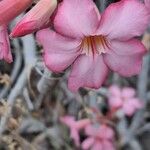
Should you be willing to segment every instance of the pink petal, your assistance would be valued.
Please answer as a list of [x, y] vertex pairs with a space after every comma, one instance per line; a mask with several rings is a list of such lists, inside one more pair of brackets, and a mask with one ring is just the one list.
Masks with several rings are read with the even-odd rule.
[[76, 128], [79, 130], [86, 127], [86, 126], [90, 124], [91, 120], [90, 122], [90, 119], [81, 119], [83, 120], [76, 121]]
[[121, 1], [111, 4], [105, 11], [102, 16], [102, 17], [98, 31], [98, 33], [104, 35], [108, 35], [109, 38], [112, 39], [126, 40], [131, 38], [135, 36], [139, 36], [144, 32], [148, 25], [149, 21], [149, 17], [148, 12], [144, 4], [143, 4], [137, 0], [121, 0]]
[[85, 87], [94, 88], [96, 89], [100, 87], [104, 81], [108, 73], [108, 69], [104, 62], [102, 56], [98, 55], [95, 55], [94, 58], [86, 55], [83, 55], [79, 56], [73, 65], [73, 66], [69, 79], [69, 84], [68, 82], [69, 89], [73, 91], [77, 91], [80, 87]]
[[109, 87], [109, 97], [113, 97], [111, 96], [116, 97], [121, 97], [121, 92], [120, 88], [116, 85], [113, 85]]
[[47, 67], [51, 70], [55, 72], [60, 72], [62, 71], [72, 64], [77, 57], [80, 53], [79, 48], [79, 44], [80, 46], [81, 41], [79, 41], [65, 37], [62, 36], [51, 30], [47, 29], [43, 29], [37, 33], [37, 39], [39, 43], [41, 43], [44, 49], [44, 60]]
[[77, 130], [75, 118], [71, 116], [63, 116], [65, 117], [61, 117], [60, 120], [60, 121], [66, 125], [70, 128], [70, 136], [74, 141], [77, 147], [78, 146], [80, 145], [80, 141], [78, 129]]
[[95, 142], [91, 150], [104, 150], [102, 146], [102, 145], [101, 141], [96, 140], [98, 141], [96, 142]]
[[75, 126], [75, 118], [71, 116], [65, 116], [63, 117], [62, 118], [61, 116], [60, 121], [69, 127]]
[[148, 9], [149, 13], [150, 11], [150, 0], [145, 0], [145, 4]]
[[97, 136], [102, 139], [106, 139], [111, 140], [114, 138], [114, 132], [111, 128], [104, 124], [105, 125], [101, 125], [99, 128], [99, 130], [97, 130]]
[[104, 56], [104, 59], [106, 63], [109, 67], [111, 69], [114, 71], [118, 72], [120, 75], [125, 76], [130, 76], [138, 74], [140, 72], [142, 65], [142, 59], [146, 51], [145, 48], [141, 42], [135, 39], [130, 40], [125, 42], [117, 41], [112, 41], [111, 46], [112, 46], [110, 51]]
[[111, 110], [113, 110], [117, 109], [123, 105], [123, 102], [121, 98], [116, 97], [112, 97], [108, 99], [109, 107], [110, 105]]
[[70, 134], [71, 137], [74, 141], [76, 146], [79, 146], [80, 144], [80, 139], [79, 134], [77, 129], [73, 128], [71, 128], [71, 136]]
[[7, 26], [5, 25], [1, 26], [0, 27], [0, 59], [4, 59], [5, 60], [9, 63], [10, 63], [14, 60], [12, 60], [12, 56], [10, 48], [9, 37], [8, 38]]
[[74, 37], [81, 37], [94, 33], [98, 25], [100, 19], [100, 15], [97, 8], [96, 7], [95, 3], [91, 0], [63, 0], [63, 1], [58, 8], [58, 11], [55, 18], [54, 23], [55, 29], [60, 33], [67, 36]]
[[89, 150], [90, 148], [94, 143], [94, 138], [90, 137], [86, 139], [85, 139], [82, 144], [82, 149], [85, 150]]
[[126, 115], [128, 116], [132, 116], [136, 111], [138, 109], [142, 108], [142, 105], [138, 99], [134, 98], [130, 99], [124, 101], [123, 109]]
[[94, 136], [94, 138], [97, 134], [97, 128], [91, 124], [89, 124], [89, 125], [85, 127], [85, 131], [86, 135], [90, 136]]
[[44, 61], [47, 67], [52, 71], [56, 73], [62, 72], [64, 70], [72, 64], [79, 54], [77, 53], [61, 53], [63, 54], [59, 53], [49, 53], [45, 52], [44, 55]]
[[103, 150], [115, 150], [114, 146], [113, 145], [110, 141], [106, 140], [105, 140], [102, 142], [103, 146]]
[[132, 116], [136, 110], [135, 106], [134, 108], [132, 104], [133, 103], [124, 103], [123, 108], [122, 108], [124, 112], [127, 116]]
[[47, 24], [47, 21], [48, 23], [50, 19], [49, 19], [55, 9], [57, 5], [57, 1], [55, 0], [41, 0], [27, 13], [26, 14], [23, 18], [13, 29], [12, 34], [11, 32], [11, 37], [14, 37], [23, 36], [27, 34], [29, 34], [38, 30]]
[[122, 89], [122, 97], [127, 98], [131, 98], [135, 96], [135, 90], [132, 88], [126, 87]]

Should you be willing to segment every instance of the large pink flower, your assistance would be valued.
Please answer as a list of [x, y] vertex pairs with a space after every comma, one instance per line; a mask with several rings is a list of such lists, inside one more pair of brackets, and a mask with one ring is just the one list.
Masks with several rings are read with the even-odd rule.
[[12, 62], [12, 57], [10, 49], [9, 36], [8, 38], [7, 26], [5, 25], [1, 26], [0, 27], [0, 60], [3, 59], [8, 62], [10, 62], [8, 63]]
[[51, 70], [55, 72], [61, 72], [72, 64], [73, 64], [71, 73], [69, 79], [69, 88], [73, 91], [79, 90], [77, 89], [81, 87], [99, 88], [104, 81], [108, 73], [109, 69], [117, 72], [123, 76], [130, 76], [138, 74], [141, 68], [142, 62], [142, 58], [145, 53], [145, 49], [141, 42], [132, 37], [139, 36], [143, 33], [147, 26], [149, 17], [145, 5], [136, 0], [123, 0], [119, 2], [111, 4], [103, 13], [101, 16], [96, 6], [92, 0], [64, 0], [59, 6], [58, 11], [54, 20], [54, 27], [57, 32], [47, 29], [43, 29], [37, 33], [37, 40], [43, 45], [44, 49], [44, 59], [47, 67]]
[[142, 108], [142, 104], [138, 98], [136, 97], [135, 96], [135, 90], [132, 88], [126, 87], [122, 89], [121, 90], [118, 86], [114, 85], [110, 87], [109, 90], [108, 100], [109, 104], [111, 110], [121, 110], [128, 116], [132, 116], [136, 111], [138, 109]]
[[84, 142], [82, 144], [82, 149], [85, 150], [113, 150], [115, 149], [113, 144], [114, 136], [114, 132], [111, 128], [106, 125], [101, 125], [98, 127], [94, 127], [93, 125], [89, 125], [85, 128], [85, 132], [87, 136], [88, 134], [88, 138], [84, 140]]

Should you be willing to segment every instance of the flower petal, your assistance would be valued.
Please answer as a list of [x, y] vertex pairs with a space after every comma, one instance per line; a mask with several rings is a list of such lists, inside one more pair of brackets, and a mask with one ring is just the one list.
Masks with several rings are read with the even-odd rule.
[[102, 146], [102, 144], [100, 140], [97, 140], [94, 144], [91, 150], [104, 150]]
[[113, 140], [114, 136], [114, 132], [111, 128], [104, 124], [102, 125], [101, 125], [97, 131], [97, 136], [102, 139], [107, 140]]
[[38, 42], [42, 44], [44, 49], [44, 60], [47, 67], [51, 70], [55, 72], [60, 72], [67, 68], [70, 64], [71, 65], [80, 53], [79, 48], [81, 41], [79, 41], [72, 39], [64, 37], [51, 30], [47, 29], [43, 29], [37, 33], [37, 38]]
[[108, 95], [111, 99], [112, 95], [114, 97], [120, 97], [121, 96], [121, 92], [120, 88], [116, 85], [111, 85], [113, 86], [109, 87], [109, 95]]
[[138, 74], [140, 72], [142, 64], [142, 59], [146, 51], [145, 48], [141, 42], [135, 39], [130, 40], [125, 42], [117, 41], [112, 41], [111, 45], [112, 47], [110, 51], [104, 55], [104, 59], [106, 63], [109, 67], [111, 69], [114, 71], [118, 72], [120, 75], [128, 77], [134, 75]]
[[75, 123], [75, 118], [72, 116], [63, 116], [65, 117], [60, 117], [60, 121], [69, 127], [73, 127]]
[[108, 69], [103, 60], [102, 56], [98, 55], [95, 55], [94, 58], [86, 55], [82, 55], [80, 56], [79, 56], [73, 65], [73, 66], [69, 79], [69, 84], [68, 82], [69, 89], [73, 91], [77, 91], [79, 89], [77, 88], [83, 87], [96, 88], [96, 89], [100, 87], [104, 81], [108, 73]]
[[135, 36], [140, 36], [144, 31], [147, 27], [149, 22], [149, 17], [148, 12], [144, 4], [136, 0], [121, 0], [120, 2], [114, 3], [109, 6], [105, 11], [102, 16], [100, 24], [98, 31], [98, 33], [104, 35], [108, 35], [109, 38], [112, 39], [126, 40], [134, 37]]
[[86, 135], [95, 137], [97, 134], [97, 127], [96, 127], [91, 124], [90, 124], [85, 127], [85, 131]]
[[131, 98], [135, 96], [135, 90], [134, 89], [129, 87], [126, 87], [122, 89], [122, 97], [125, 98]]
[[110, 98], [109, 98], [108, 102], [111, 109], [112, 110], [118, 109], [118, 108], [122, 106], [123, 102], [121, 98], [117, 97], [112, 97]]
[[112, 142], [108, 141], [109, 140], [105, 140], [101, 143], [103, 143], [102, 146], [103, 144], [103, 149], [106, 150], [115, 150], [114, 146], [113, 146]]
[[78, 131], [76, 128], [71, 128], [71, 132], [70, 135], [71, 137], [74, 141], [76, 146], [79, 146], [80, 144], [80, 139]]
[[100, 15], [96, 6], [92, 0], [63, 0], [63, 1], [60, 5], [54, 21], [54, 26], [57, 31], [62, 34], [67, 36], [74, 37], [83, 37], [84, 35], [88, 35], [94, 33], [98, 25], [100, 19]]
[[150, 11], [150, 0], [144, 0], [145, 4], [148, 9], [149, 13]]
[[82, 149], [85, 150], [89, 150], [90, 148], [94, 143], [94, 138], [92, 137], [88, 137], [90, 138], [85, 139], [82, 144]]
[[133, 99], [129, 99], [125, 101], [124, 100], [123, 110], [127, 116], [132, 116], [136, 111], [138, 109], [142, 108], [142, 103], [140, 103], [140, 101], [136, 98], [131, 98]]
[[90, 122], [90, 119], [81, 119], [83, 120], [76, 121], [76, 128], [79, 130], [86, 127], [86, 126], [90, 124], [91, 120]]
[[10, 48], [9, 37], [8, 38], [7, 26], [5, 25], [1, 26], [0, 27], [0, 59], [4, 59], [5, 60], [9, 63], [10, 63], [14, 60], [12, 60], [12, 56]]

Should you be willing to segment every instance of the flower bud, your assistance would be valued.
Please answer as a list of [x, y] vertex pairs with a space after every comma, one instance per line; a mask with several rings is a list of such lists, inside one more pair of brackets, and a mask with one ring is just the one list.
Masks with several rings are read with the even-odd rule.
[[24, 16], [23, 18], [14, 28], [10, 36], [12, 37], [16, 37], [23, 36], [27, 34], [29, 34], [42, 28], [46, 26], [50, 21], [50, 17], [54, 11], [57, 6], [57, 0], [41, 0]]

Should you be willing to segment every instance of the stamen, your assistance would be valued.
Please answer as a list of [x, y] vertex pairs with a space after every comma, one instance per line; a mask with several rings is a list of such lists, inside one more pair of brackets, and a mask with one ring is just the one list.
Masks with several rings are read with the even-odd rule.
[[98, 54], [100, 55], [102, 53], [106, 53], [106, 51], [109, 46], [109, 44], [106, 38], [107, 37], [105, 37], [101, 35], [99, 36], [93, 36], [85, 37], [82, 42], [81, 45], [81, 49], [83, 54], [84, 53], [87, 55], [93, 55]]

